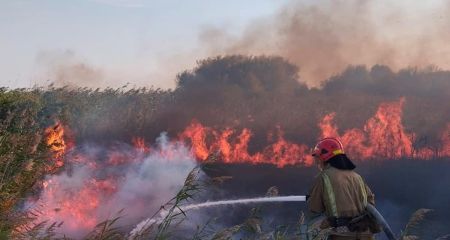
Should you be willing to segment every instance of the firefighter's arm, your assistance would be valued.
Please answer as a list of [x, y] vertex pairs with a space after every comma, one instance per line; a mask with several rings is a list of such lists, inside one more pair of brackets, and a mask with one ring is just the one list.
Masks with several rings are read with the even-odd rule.
[[317, 177], [315, 182], [309, 193], [309, 196], [307, 202], [308, 210], [313, 213], [320, 213], [318, 214], [325, 212], [325, 208], [324, 204], [323, 195], [324, 190], [322, 177], [318, 176], [320, 177]]
[[373, 193], [367, 184], [365, 182], [365, 187], [367, 195], [367, 199], [368, 203], [373, 204], [371, 205], [375, 205], [375, 197]]

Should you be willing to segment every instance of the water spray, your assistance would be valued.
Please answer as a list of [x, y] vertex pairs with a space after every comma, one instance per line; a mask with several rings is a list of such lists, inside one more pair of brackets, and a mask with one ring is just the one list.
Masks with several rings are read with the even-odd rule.
[[[306, 201], [306, 196], [302, 195], [295, 195], [293, 196], [282, 196], [270, 197], [248, 198], [231, 200], [209, 201], [203, 203], [193, 204], [182, 206], [180, 206], [180, 209], [176, 209], [176, 211], [181, 211], [185, 212], [185, 211], [203, 208], [207, 207], [211, 207], [223, 205], [245, 204], [254, 203], [281, 202], [302, 202]], [[131, 237], [137, 234], [143, 229], [149, 228], [152, 224], [159, 223], [164, 220], [167, 215], [169, 211], [162, 209], [157, 217], [149, 218], [145, 220], [136, 225], [136, 226], [130, 233]]]
[[[302, 195], [295, 195], [293, 196], [284, 196], [270, 197], [248, 198], [231, 200], [209, 201], [201, 203], [182, 206], [178, 209], [175, 210], [179, 212], [181, 211], [185, 212], [185, 211], [203, 208], [207, 207], [211, 207], [224, 205], [245, 204], [254, 203], [277, 202], [306, 202], [306, 196]], [[146, 219], [138, 224], [136, 226], [130, 233], [130, 240], [144, 229], [148, 228], [153, 224], [161, 223], [170, 211], [162, 209], [156, 217]], [[375, 219], [382, 227], [386, 235], [389, 240], [395, 240], [396, 238], [389, 225], [383, 217], [373, 205], [369, 204], [368, 203], [367, 210]]]
[[244, 204], [253, 203], [274, 202], [301, 202], [306, 201], [306, 196], [280, 196], [276, 197], [266, 197], [254, 198], [250, 198], [231, 200], [227, 200], [215, 201], [207, 202], [196, 204], [187, 205], [183, 207], [182, 208], [183, 212], [185, 210], [197, 209], [206, 207], [210, 207], [222, 205]]

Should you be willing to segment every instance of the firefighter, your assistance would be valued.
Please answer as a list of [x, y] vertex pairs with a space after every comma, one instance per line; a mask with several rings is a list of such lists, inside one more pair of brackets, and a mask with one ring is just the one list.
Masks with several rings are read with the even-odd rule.
[[308, 198], [308, 208], [312, 214], [321, 214], [327, 217], [320, 223], [320, 229], [327, 232], [328, 239], [337, 240], [343, 240], [358, 239], [365, 240], [374, 239], [373, 234], [380, 231], [375, 221], [370, 218], [365, 209], [368, 203], [374, 205], [374, 195], [370, 189], [365, 183], [361, 176], [354, 171], [355, 166], [349, 158], [345, 155], [342, 143], [337, 138], [326, 138], [319, 141], [315, 147], [312, 154], [320, 170], [320, 173], [310, 191]]

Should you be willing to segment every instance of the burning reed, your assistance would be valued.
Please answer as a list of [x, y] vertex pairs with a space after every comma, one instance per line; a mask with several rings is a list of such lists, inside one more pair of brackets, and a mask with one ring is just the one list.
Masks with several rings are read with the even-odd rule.
[[[297, 67], [278, 57], [226, 56], [199, 61], [198, 68], [179, 74], [177, 88], [173, 90], [147, 89], [107, 89], [101, 90], [57, 88], [26, 90], [2, 90], [2, 107], [0, 116], [2, 121], [2, 194], [9, 192], [14, 194], [3, 195], [2, 210], [9, 211], [27, 194], [31, 184], [35, 186], [34, 194], [26, 202], [26, 208], [40, 202], [44, 206], [37, 220], [64, 221], [62, 229], [65, 233], [81, 236], [112, 212], [125, 208], [128, 217], [126, 224], [135, 224], [152, 212], [160, 208], [160, 204], [171, 197], [181, 185], [183, 176], [198, 162], [204, 163], [214, 155], [216, 163], [262, 165], [269, 164], [279, 168], [311, 166], [312, 160], [309, 156], [310, 146], [321, 136], [330, 135], [339, 136], [347, 147], [347, 152], [359, 163], [376, 161], [385, 165], [389, 160], [410, 159], [423, 160], [448, 159], [450, 155], [450, 117], [446, 103], [450, 101], [449, 73], [444, 71], [408, 69], [394, 72], [385, 66], [353, 67], [330, 79], [319, 89], [310, 89], [298, 82]], [[171, 138], [157, 137], [164, 131]], [[245, 174], [257, 178], [251, 171]], [[17, 182], [26, 184], [17, 188]]]

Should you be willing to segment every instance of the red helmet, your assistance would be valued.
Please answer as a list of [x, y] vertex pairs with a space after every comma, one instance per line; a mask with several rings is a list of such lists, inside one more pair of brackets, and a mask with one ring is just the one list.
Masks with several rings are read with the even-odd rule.
[[325, 162], [332, 158], [333, 157], [340, 154], [344, 154], [344, 151], [342, 143], [337, 139], [335, 138], [329, 137], [321, 140], [317, 143], [313, 151], [312, 156], [317, 156], [321, 161]]

